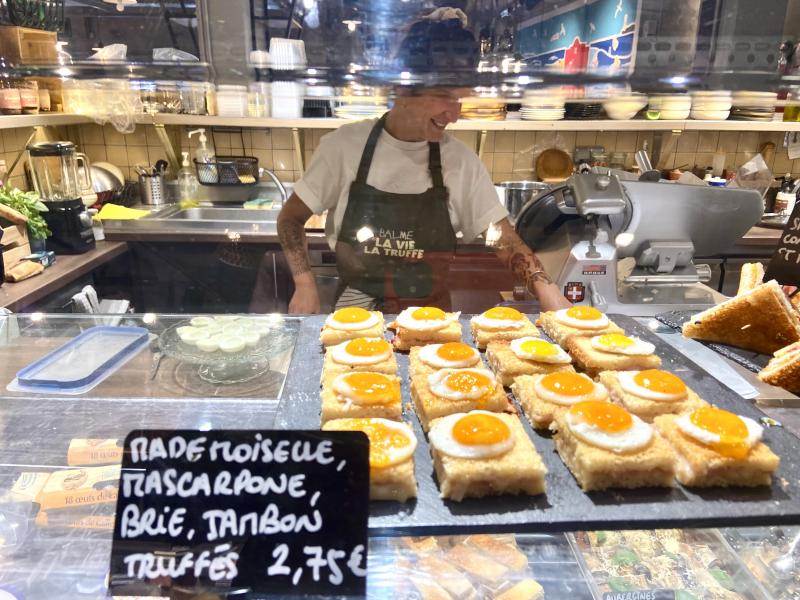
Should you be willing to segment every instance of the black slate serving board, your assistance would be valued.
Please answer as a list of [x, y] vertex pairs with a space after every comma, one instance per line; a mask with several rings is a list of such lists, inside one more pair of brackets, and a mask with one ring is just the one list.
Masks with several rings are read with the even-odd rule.
[[[397, 354], [404, 404], [404, 419], [412, 425], [419, 441], [415, 455], [418, 499], [405, 503], [371, 502], [369, 525], [371, 535], [429, 535], [477, 532], [549, 532], [606, 529], [642, 529], [676, 527], [752, 526], [778, 524], [800, 524], [800, 440], [781, 427], [765, 429], [764, 441], [781, 457], [781, 464], [771, 486], [756, 489], [736, 488], [693, 491], [680, 487], [668, 489], [615, 490], [584, 493], [555, 451], [553, 440], [547, 435], [533, 431], [525, 418], [521, 417], [526, 430], [547, 466], [546, 493], [537, 497], [503, 496], [452, 502], [440, 498], [428, 444], [411, 405], [408, 387], [408, 356]], [[320, 412], [319, 385], [323, 356], [318, 334], [325, 317], [313, 316], [303, 321], [275, 424], [278, 429], [318, 429]], [[665, 369], [675, 373], [704, 398], [722, 407], [758, 420], [763, 414], [630, 317], [611, 315], [612, 319], [631, 334], [655, 344]], [[468, 319], [462, 320], [465, 341], [471, 344]]]
[[[772, 356], [738, 348], [724, 344], [713, 342], [708, 342], [700, 340], [695, 340], [712, 349], [721, 355], [733, 361], [751, 371], [757, 373], [761, 371], [768, 363]], [[682, 331], [682, 327], [697, 311], [669, 311], [669, 312], [658, 314], [654, 318], [664, 324], [678, 331]]]

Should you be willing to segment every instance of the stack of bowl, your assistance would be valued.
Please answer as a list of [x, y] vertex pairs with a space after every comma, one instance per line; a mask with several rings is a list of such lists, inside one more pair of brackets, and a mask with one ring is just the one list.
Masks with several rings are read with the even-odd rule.
[[732, 100], [731, 91], [700, 91], [692, 92], [692, 106], [690, 115], [692, 119], [701, 120], [725, 120], [729, 117], [732, 105]]
[[759, 121], [771, 121], [774, 117], [777, 100], [777, 93], [773, 92], [747, 91], [738, 91], [733, 93], [732, 98], [733, 107], [731, 113], [731, 117], [738, 120]]
[[603, 107], [608, 117], [614, 120], [629, 120], [635, 117], [637, 113], [645, 107], [648, 103], [648, 98], [644, 94], [634, 93], [626, 93], [610, 97], [603, 101]]
[[565, 101], [564, 97], [558, 90], [548, 89], [542, 89], [538, 90], [530, 90], [526, 91], [522, 99], [522, 105], [520, 111], [521, 119], [526, 120], [546, 121], [563, 119], [565, 111], [564, 107]]
[[684, 120], [689, 118], [692, 105], [692, 98], [687, 94], [660, 94], [649, 97], [649, 110], [655, 111], [659, 112], [659, 119], [666, 120]]

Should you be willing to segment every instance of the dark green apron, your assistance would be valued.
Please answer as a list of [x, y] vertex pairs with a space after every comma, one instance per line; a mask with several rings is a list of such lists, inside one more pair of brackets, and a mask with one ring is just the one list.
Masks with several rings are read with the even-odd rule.
[[447, 278], [456, 247], [456, 237], [448, 211], [448, 191], [443, 182], [439, 143], [429, 143], [429, 167], [433, 185], [421, 194], [400, 194], [382, 191], [366, 184], [375, 149], [386, 120], [385, 114], [374, 126], [369, 136], [361, 158], [356, 179], [351, 185], [346, 208], [336, 246], [337, 263], [340, 279], [340, 292], [348, 286], [375, 298], [383, 312], [396, 313], [409, 306], [437, 306], [445, 310], [451, 308]]

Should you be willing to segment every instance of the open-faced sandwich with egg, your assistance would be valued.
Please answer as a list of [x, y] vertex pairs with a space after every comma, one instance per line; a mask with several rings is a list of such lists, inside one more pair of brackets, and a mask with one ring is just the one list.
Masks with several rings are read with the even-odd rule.
[[536, 336], [540, 335], [539, 331], [531, 321], [524, 314], [513, 308], [500, 306], [492, 308], [479, 315], [471, 317], [470, 325], [473, 338], [478, 348], [485, 349], [489, 342], [495, 340], [511, 340], [523, 337]]
[[595, 336], [610, 333], [623, 333], [622, 329], [610, 320], [607, 316], [597, 309], [589, 306], [574, 306], [570, 308], [541, 313], [537, 321], [547, 335], [564, 348], [568, 338], [578, 336]]
[[601, 490], [610, 488], [670, 487], [674, 486], [674, 458], [670, 447], [654, 428], [620, 406], [609, 402], [588, 401], [577, 403], [556, 417], [553, 426], [557, 451], [584, 491]]
[[321, 343], [325, 346], [339, 344], [345, 341], [361, 337], [372, 338], [382, 337], [384, 330], [384, 321], [382, 313], [378, 311], [370, 311], [357, 307], [348, 307], [337, 310], [328, 316], [320, 334]]
[[571, 365], [572, 359], [564, 350], [557, 345], [538, 337], [525, 337], [509, 341], [490, 341], [485, 352], [488, 363], [502, 385], [507, 387], [511, 385], [517, 377], [524, 375], [544, 374], [561, 371], [575, 371]]
[[416, 482], [414, 468], [414, 454], [417, 444], [416, 438], [410, 426], [406, 423], [378, 418], [348, 418], [332, 420], [322, 426], [324, 431], [362, 431], [369, 437], [370, 490], [369, 495], [371, 500], [391, 500], [403, 502], [416, 496]]
[[332, 346], [327, 347], [323, 367], [323, 378], [354, 371], [371, 371], [393, 375], [397, 374], [397, 364], [391, 344], [382, 338], [357, 338]]
[[396, 349], [402, 351], [408, 351], [411, 347], [429, 344], [461, 341], [462, 333], [459, 320], [460, 312], [448, 313], [436, 307], [409, 307], [401, 312], [393, 322], [387, 327], [396, 331], [392, 342]]
[[495, 412], [511, 410], [511, 406], [505, 393], [491, 371], [482, 367], [472, 368], [452, 369], [448, 368], [439, 370], [432, 373], [418, 373], [411, 377], [410, 386], [411, 397], [423, 430], [428, 431], [431, 420], [449, 415], [479, 409]]
[[571, 355], [578, 369], [582, 370], [594, 378], [602, 371], [613, 371], [655, 369], [661, 365], [661, 360], [655, 353], [655, 346], [638, 338], [625, 335], [621, 333], [608, 333], [590, 337], [575, 336], [566, 341], [566, 348]]
[[639, 371], [604, 371], [599, 374], [598, 381], [608, 389], [611, 401], [623, 407], [646, 422], [652, 423], [656, 417], [665, 414], [681, 414], [692, 411], [707, 404], [677, 376], [667, 371], [656, 369], [648, 369]]
[[428, 435], [436, 473], [442, 497], [457, 501], [470, 497], [479, 497], [521, 493], [531, 495], [544, 494], [546, 468], [516, 415], [476, 410], [465, 413], [457, 413], [433, 420]]
[[574, 404], [584, 401], [607, 401], [608, 393], [604, 386], [595, 382], [586, 375], [568, 371], [563, 371], [539, 375], [524, 375], [517, 377], [511, 387], [514, 394], [534, 428], [545, 429], [549, 427], [557, 415], [567, 411]]
[[752, 419], [710, 406], [705, 406], [683, 415], [665, 415], [655, 418], [654, 425], [671, 446], [675, 454], [675, 465], [676, 477], [681, 484], [691, 487], [744, 486], [752, 487], [770, 484], [771, 476], [779, 466], [780, 459], [762, 442], [763, 428]]
[[450, 342], [442, 344], [431, 344], [424, 346], [416, 346], [411, 348], [409, 356], [409, 375], [413, 378], [420, 374], [428, 375], [443, 368], [466, 368], [482, 366], [480, 354], [476, 349], [462, 342]]
[[400, 379], [394, 375], [365, 371], [354, 371], [349, 373], [327, 376], [323, 379], [321, 395], [321, 424], [334, 419], [366, 417], [379, 417], [396, 420], [401, 419], [402, 407], [400, 385]]

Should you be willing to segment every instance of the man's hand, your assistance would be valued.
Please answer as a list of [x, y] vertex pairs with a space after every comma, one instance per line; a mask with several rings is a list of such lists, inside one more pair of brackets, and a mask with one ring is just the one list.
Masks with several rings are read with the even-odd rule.
[[295, 290], [288, 307], [289, 314], [318, 314], [320, 311], [320, 301], [318, 291], [315, 283], [298, 285], [296, 282]]
[[545, 270], [540, 260], [518, 235], [507, 218], [499, 222], [495, 224], [487, 234], [487, 244], [494, 247], [498, 257], [505, 266], [511, 270], [517, 280], [524, 283], [527, 289], [539, 300], [542, 311], [556, 310], [573, 306], [562, 294]]
[[280, 241], [295, 283], [295, 290], [288, 308], [290, 314], [314, 314], [320, 312], [320, 301], [315, 278], [310, 266], [305, 229], [305, 224], [312, 212], [296, 194], [292, 195], [283, 207], [277, 219], [277, 228]]

